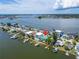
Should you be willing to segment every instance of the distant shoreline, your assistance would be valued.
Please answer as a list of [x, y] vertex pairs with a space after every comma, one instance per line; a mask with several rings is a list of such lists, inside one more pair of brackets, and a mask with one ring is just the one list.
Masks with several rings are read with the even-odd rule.
[[16, 17], [16, 18], [21, 17], [29, 17], [32, 18], [30, 17], [36, 18], [40, 18], [38, 19], [45, 18], [68, 18], [66, 19], [71, 18], [79, 18], [79, 14], [0, 14], [0, 18], [3, 17], [13, 17], [11, 18]]

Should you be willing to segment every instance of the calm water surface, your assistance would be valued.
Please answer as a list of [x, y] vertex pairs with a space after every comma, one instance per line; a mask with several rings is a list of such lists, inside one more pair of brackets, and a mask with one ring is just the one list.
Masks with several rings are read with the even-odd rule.
[[[17, 18], [19, 19], [9, 20], [11, 19], [6, 19], [0, 20], [0, 22], [2, 22], [6, 23], [7, 22], [16, 23], [16, 22], [20, 24], [25, 25], [31, 26], [39, 29], [44, 29], [45, 28], [50, 30], [55, 29], [59, 29], [65, 32], [79, 32], [79, 19], [78, 18], [76, 19], [60, 19], [46, 18], [39, 19], [37, 18]], [[7, 21], [6, 22], [6, 20], [7, 20]]]

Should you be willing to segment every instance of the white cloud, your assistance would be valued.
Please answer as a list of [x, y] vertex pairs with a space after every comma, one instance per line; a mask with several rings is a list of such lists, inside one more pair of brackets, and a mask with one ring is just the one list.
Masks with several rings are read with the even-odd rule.
[[79, 0], [56, 0], [56, 2], [53, 8], [57, 9], [62, 8], [68, 8], [75, 7], [79, 7]]
[[0, 4], [0, 13], [46, 13], [50, 11], [48, 10], [51, 10], [53, 6], [51, 5], [53, 5], [53, 1], [49, 0], [14, 0], [18, 3], [17, 4], [13, 3], [15, 4], [11, 3], [13, 4]]

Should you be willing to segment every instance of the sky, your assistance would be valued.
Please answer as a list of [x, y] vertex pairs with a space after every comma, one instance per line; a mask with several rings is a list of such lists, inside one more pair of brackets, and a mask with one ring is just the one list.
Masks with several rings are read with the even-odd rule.
[[0, 14], [79, 14], [79, 1], [77, 0], [0, 0]]

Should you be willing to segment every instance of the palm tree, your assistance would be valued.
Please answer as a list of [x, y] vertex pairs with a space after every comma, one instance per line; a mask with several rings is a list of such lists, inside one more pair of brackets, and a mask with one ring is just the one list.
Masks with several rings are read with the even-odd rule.
[[3, 27], [5, 25], [2, 21], [1, 24]]
[[49, 45], [53, 40], [50, 36], [46, 39], [46, 41]]
[[75, 40], [78, 41], [79, 41], [79, 34], [76, 34], [74, 37]]
[[20, 24], [16, 23], [12, 26], [16, 27], [20, 27], [18, 25]]
[[7, 23], [7, 26], [11, 26], [11, 23]]
[[57, 34], [54, 28], [52, 35], [53, 35], [53, 40], [54, 40], [53, 44], [55, 44], [57, 40]]

